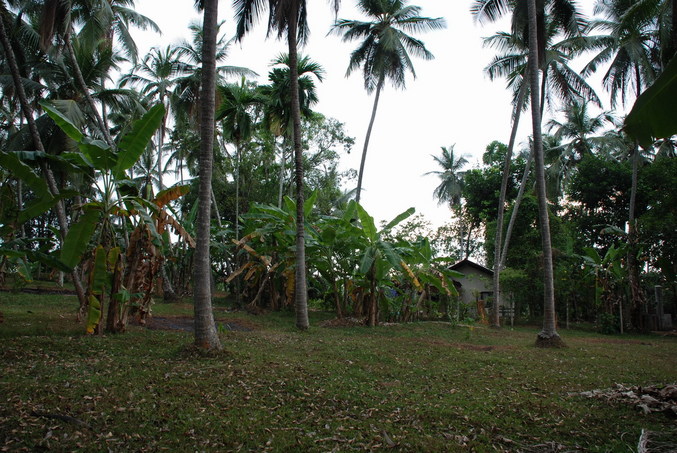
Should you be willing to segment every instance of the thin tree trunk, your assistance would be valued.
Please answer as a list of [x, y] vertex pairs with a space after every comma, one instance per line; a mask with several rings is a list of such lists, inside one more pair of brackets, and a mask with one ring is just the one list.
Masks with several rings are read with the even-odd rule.
[[370, 294], [368, 312], [368, 316], [367, 325], [374, 328], [378, 323], [377, 303], [376, 290], [376, 277], [375, 262], [373, 262], [369, 272], [370, 284]]
[[214, 208], [214, 215], [218, 225], [220, 229], [221, 228], [223, 227], [217, 202], [213, 189], [213, 187], [210, 187], [210, 196], [211, 202]]
[[628, 223], [628, 251], [627, 255], [628, 277], [632, 301], [632, 316], [634, 324], [641, 329], [643, 328], [641, 321], [642, 308], [644, 304], [644, 298], [641, 286], [639, 268], [637, 260], [637, 242], [636, 219], [636, 203], [640, 154], [639, 144], [635, 143], [632, 159], [632, 173]]
[[296, 203], [296, 260], [295, 297], [296, 327], [301, 330], [307, 330], [309, 326], [307, 300], [307, 292], [304, 219], [303, 166], [300, 105], [299, 96], [297, 37], [298, 2], [292, 2], [288, 19], [288, 40], [290, 67], [292, 113], [293, 125], [293, 134], [295, 161]]
[[[102, 121], [105, 130], [110, 131], [108, 119], [107, 111], [106, 107], [104, 103], [101, 103], [101, 109]], [[102, 92], [103, 91], [105, 90], [105, 86], [106, 78], [102, 76], [100, 80]]]
[[543, 329], [537, 336], [536, 345], [540, 347], [560, 347], [564, 345], [556, 330], [555, 313], [553, 262], [546, 191], [543, 149], [541, 130], [541, 123], [539, 91], [539, 80], [536, 8], [536, 0], [528, 0], [529, 18], [529, 65], [531, 93], [531, 106], [534, 146], [534, 153], [536, 165], [536, 181], [538, 197], [539, 225], [540, 224], [543, 253], [544, 301], [544, 310]]
[[[239, 213], [240, 199], [240, 163], [241, 149], [240, 140], [236, 140], [235, 183], [236, 187], [235, 208], [235, 237], [236, 241], [239, 240], [239, 219], [240, 211]], [[242, 302], [241, 291], [241, 281], [239, 275], [235, 280], [235, 292], [236, 306], [240, 307]], [[235, 260], [236, 269], [239, 268], [239, 255], [236, 254], [234, 258]]]
[[221, 344], [217, 333], [212, 310], [211, 271], [210, 254], [211, 186], [213, 163], [214, 118], [215, 112], [215, 55], [218, 13], [218, 0], [204, 0], [203, 53], [202, 59], [203, 63], [201, 86], [200, 129], [201, 138], [200, 155], [200, 174], [198, 199], [199, 205], [196, 229], [196, 247], [194, 255], [194, 307], [195, 329], [195, 343], [198, 347], [206, 349], [221, 349]]
[[[642, 307], [644, 304], [644, 299], [641, 287], [639, 267], [637, 260], [637, 248], [636, 215], [636, 201], [638, 186], [638, 177], [640, 157], [640, 151], [639, 144], [635, 142], [632, 158], [632, 165], [631, 188], [628, 218], [628, 242], [629, 246], [627, 255], [628, 277], [630, 287], [632, 303], [632, 317], [635, 324], [638, 328], [642, 329], [641, 320]], [[638, 64], [634, 68], [635, 74], [636, 92], [636, 96], [639, 97], [641, 93], [641, 78]]]
[[113, 147], [114, 143], [110, 135], [90, 93], [80, 69], [72, 43], [70, 33], [67, 33], [64, 38], [66, 49], [72, 65], [76, 83], [79, 87], [86, 99], [89, 107], [101, 131], [106, 142], [109, 146]]
[[279, 181], [278, 204], [278, 208], [281, 209], [282, 207], [282, 203], [284, 188], [285, 161], [285, 157], [286, 139], [283, 138], [282, 149], [281, 147], [280, 164]]
[[501, 259], [501, 251], [503, 239], [503, 225], [507, 188], [514, 145], [522, 109], [522, 105], [526, 92], [528, 77], [528, 67], [527, 65], [525, 76], [516, 102], [512, 129], [505, 159], [501, 184], [496, 225], [494, 257], [493, 296], [491, 323], [491, 327], [497, 328], [500, 327], [499, 309], [501, 300], [500, 285]]
[[[38, 151], [45, 152], [36, 123], [33, 117], [33, 111], [27, 99], [25, 91], [22, 83], [18, 66], [4, 25], [4, 21], [0, 18], [0, 40], [5, 50], [6, 57], [24, 116], [28, 124], [34, 145]], [[80, 303], [79, 318], [88, 302], [76, 267], [71, 271], [74, 287]], [[68, 232], [68, 224], [63, 200], [59, 199], [56, 204], [56, 215], [61, 231], [61, 237], [62, 243]], [[59, 197], [59, 191], [52, 172], [44, 161], [40, 165], [52, 196]]]
[[158, 192], [164, 190], [163, 178], [162, 159], [162, 153], [164, 129], [164, 119], [162, 124], [160, 128], [161, 129], [157, 132], [158, 136], [157, 157], [157, 166], [158, 188]]
[[519, 209], [524, 196], [525, 190], [527, 184], [531, 166], [533, 161], [533, 152], [530, 151], [521, 182], [517, 197], [514, 202], [512, 214], [507, 228], [502, 251], [501, 256], [500, 269], [504, 269], [507, 258], [507, 254], [512, 233]]
[[[19, 211], [23, 210], [23, 184], [21, 180], [17, 178], [17, 205]], [[19, 238], [23, 238], [26, 236], [25, 227], [22, 222], [19, 229]]]
[[365, 139], [358, 176], [358, 182], [356, 192], [356, 202], [359, 203], [361, 196], [363, 178], [367, 152], [371, 134], [376, 114], [381, 91], [384, 83], [384, 76], [381, 76], [376, 89], [375, 97], [371, 116]]

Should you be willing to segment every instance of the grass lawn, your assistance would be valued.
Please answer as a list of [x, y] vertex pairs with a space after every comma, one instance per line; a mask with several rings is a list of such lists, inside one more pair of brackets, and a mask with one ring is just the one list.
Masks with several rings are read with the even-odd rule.
[[[654, 336], [604, 336], [582, 331], [559, 331], [569, 347], [561, 350], [534, 349], [535, 328], [495, 329], [454, 327], [444, 323], [419, 323], [376, 327], [324, 328], [317, 325], [333, 315], [313, 311], [309, 332], [296, 331], [292, 313], [275, 313], [259, 316], [217, 310], [216, 317], [223, 322], [241, 322], [253, 331], [222, 331], [223, 353], [201, 356], [191, 352], [192, 333], [131, 327], [127, 334], [99, 337], [83, 335], [84, 326], [74, 323], [75, 297], [62, 295], [20, 295], [0, 292], [0, 310], [5, 316], [0, 328], [0, 451], [281, 451], [341, 451], [391, 449], [398, 451], [542, 451], [635, 452], [642, 428], [677, 438], [677, 422], [661, 413], [644, 414], [633, 407], [580, 396], [577, 392], [623, 385], [671, 384], [677, 382], [677, 338]], [[192, 313], [188, 304], [155, 304], [155, 316], [186, 316]]]

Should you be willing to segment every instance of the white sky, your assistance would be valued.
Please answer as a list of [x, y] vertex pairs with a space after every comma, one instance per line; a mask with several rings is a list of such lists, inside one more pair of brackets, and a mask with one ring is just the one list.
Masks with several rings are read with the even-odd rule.
[[[439, 180], [434, 175], [422, 176], [426, 172], [438, 169], [430, 154], [440, 154], [440, 147], [455, 144], [456, 153], [466, 154], [471, 167], [477, 165], [486, 146], [493, 140], [508, 141], [510, 131], [511, 97], [502, 80], [491, 82], [482, 70], [495, 54], [495, 50], [482, 48], [482, 38], [510, 28], [508, 23], [478, 25], [469, 12], [471, 0], [411, 0], [410, 4], [421, 5], [423, 17], [445, 17], [448, 29], [417, 35], [437, 58], [431, 61], [414, 59], [417, 78], [408, 78], [406, 91], [396, 91], [388, 85], [382, 93], [368, 152], [363, 184], [362, 204], [378, 220], [388, 220], [412, 206], [436, 226], [450, 219], [450, 210], [438, 205], [431, 195]], [[373, 101], [363, 88], [361, 73], [355, 72], [346, 80], [345, 75], [350, 53], [358, 43], [343, 44], [337, 35], [326, 36], [334, 20], [333, 10], [328, 0], [309, 1], [310, 40], [302, 52], [321, 64], [326, 69], [326, 79], [317, 87], [320, 101], [315, 110], [345, 123], [348, 134], [357, 139], [351, 155], [342, 156], [342, 168], [358, 168]], [[162, 0], [136, 0], [136, 10], [154, 20], [164, 32], [162, 36], [150, 33], [135, 33], [141, 56], [151, 47], [177, 43], [183, 38], [189, 39], [188, 24], [192, 21], [202, 22], [191, 0], [172, 1]], [[265, 17], [241, 44], [232, 44], [228, 64], [247, 67], [260, 74], [259, 83], [266, 83], [270, 62], [281, 52], [287, 51], [285, 42], [265, 38], [267, 22]], [[219, 19], [223, 21], [227, 38], [234, 35], [235, 23], [231, 6], [232, 2], [228, 0], [219, 2]], [[338, 18], [361, 19], [352, 0], [343, 0]], [[517, 143], [524, 141], [529, 133], [530, 121], [523, 120]], [[593, 0], [582, 0], [578, 3], [588, 13], [592, 11]]]

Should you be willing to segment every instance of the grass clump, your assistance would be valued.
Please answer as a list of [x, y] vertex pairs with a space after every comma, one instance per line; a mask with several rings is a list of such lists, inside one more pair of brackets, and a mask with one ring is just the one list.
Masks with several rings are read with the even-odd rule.
[[[539, 444], [590, 452], [631, 451], [643, 430], [675, 434], [675, 422], [658, 413], [644, 414], [634, 408], [579, 396], [584, 391], [623, 385], [667, 384], [675, 381], [677, 339], [657, 336], [603, 336], [587, 332], [561, 331], [568, 345], [567, 349], [540, 349], [533, 347], [534, 329], [497, 330], [474, 327], [470, 336], [467, 328], [440, 323], [414, 323], [373, 328], [359, 327], [329, 328], [311, 327], [309, 332], [296, 332], [292, 313], [272, 313], [256, 316], [216, 311], [215, 318], [248, 325], [250, 331], [221, 331], [224, 352], [206, 355], [193, 353], [191, 332], [155, 330], [132, 326], [125, 335], [94, 337], [81, 335], [83, 327], [73, 322], [77, 301], [58, 295], [3, 295], [0, 361], [0, 447], [7, 450], [100, 451], [218, 451], [241, 450], [266, 451], [356, 451], [392, 448], [407, 451], [538, 451]], [[155, 315], [177, 318], [190, 316], [193, 308], [186, 304], [157, 304]], [[316, 326], [331, 315], [312, 311], [311, 326]], [[52, 416], [69, 417], [79, 422]]]

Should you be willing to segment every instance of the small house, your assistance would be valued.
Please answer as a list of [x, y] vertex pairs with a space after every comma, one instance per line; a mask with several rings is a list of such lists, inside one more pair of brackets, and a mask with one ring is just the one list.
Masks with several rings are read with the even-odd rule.
[[[466, 258], [452, 265], [449, 269], [462, 273], [463, 277], [454, 278], [454, 283], [459, 295], [460, 301], [469, 306], [478, 308], [478, 315], [481, 315], [482, 310], [493, 296], [493, 286], [492, 282], [493, 276], [493, 270], [472, 261]], [[481, 300], [485, 304], [480, 304]]]

